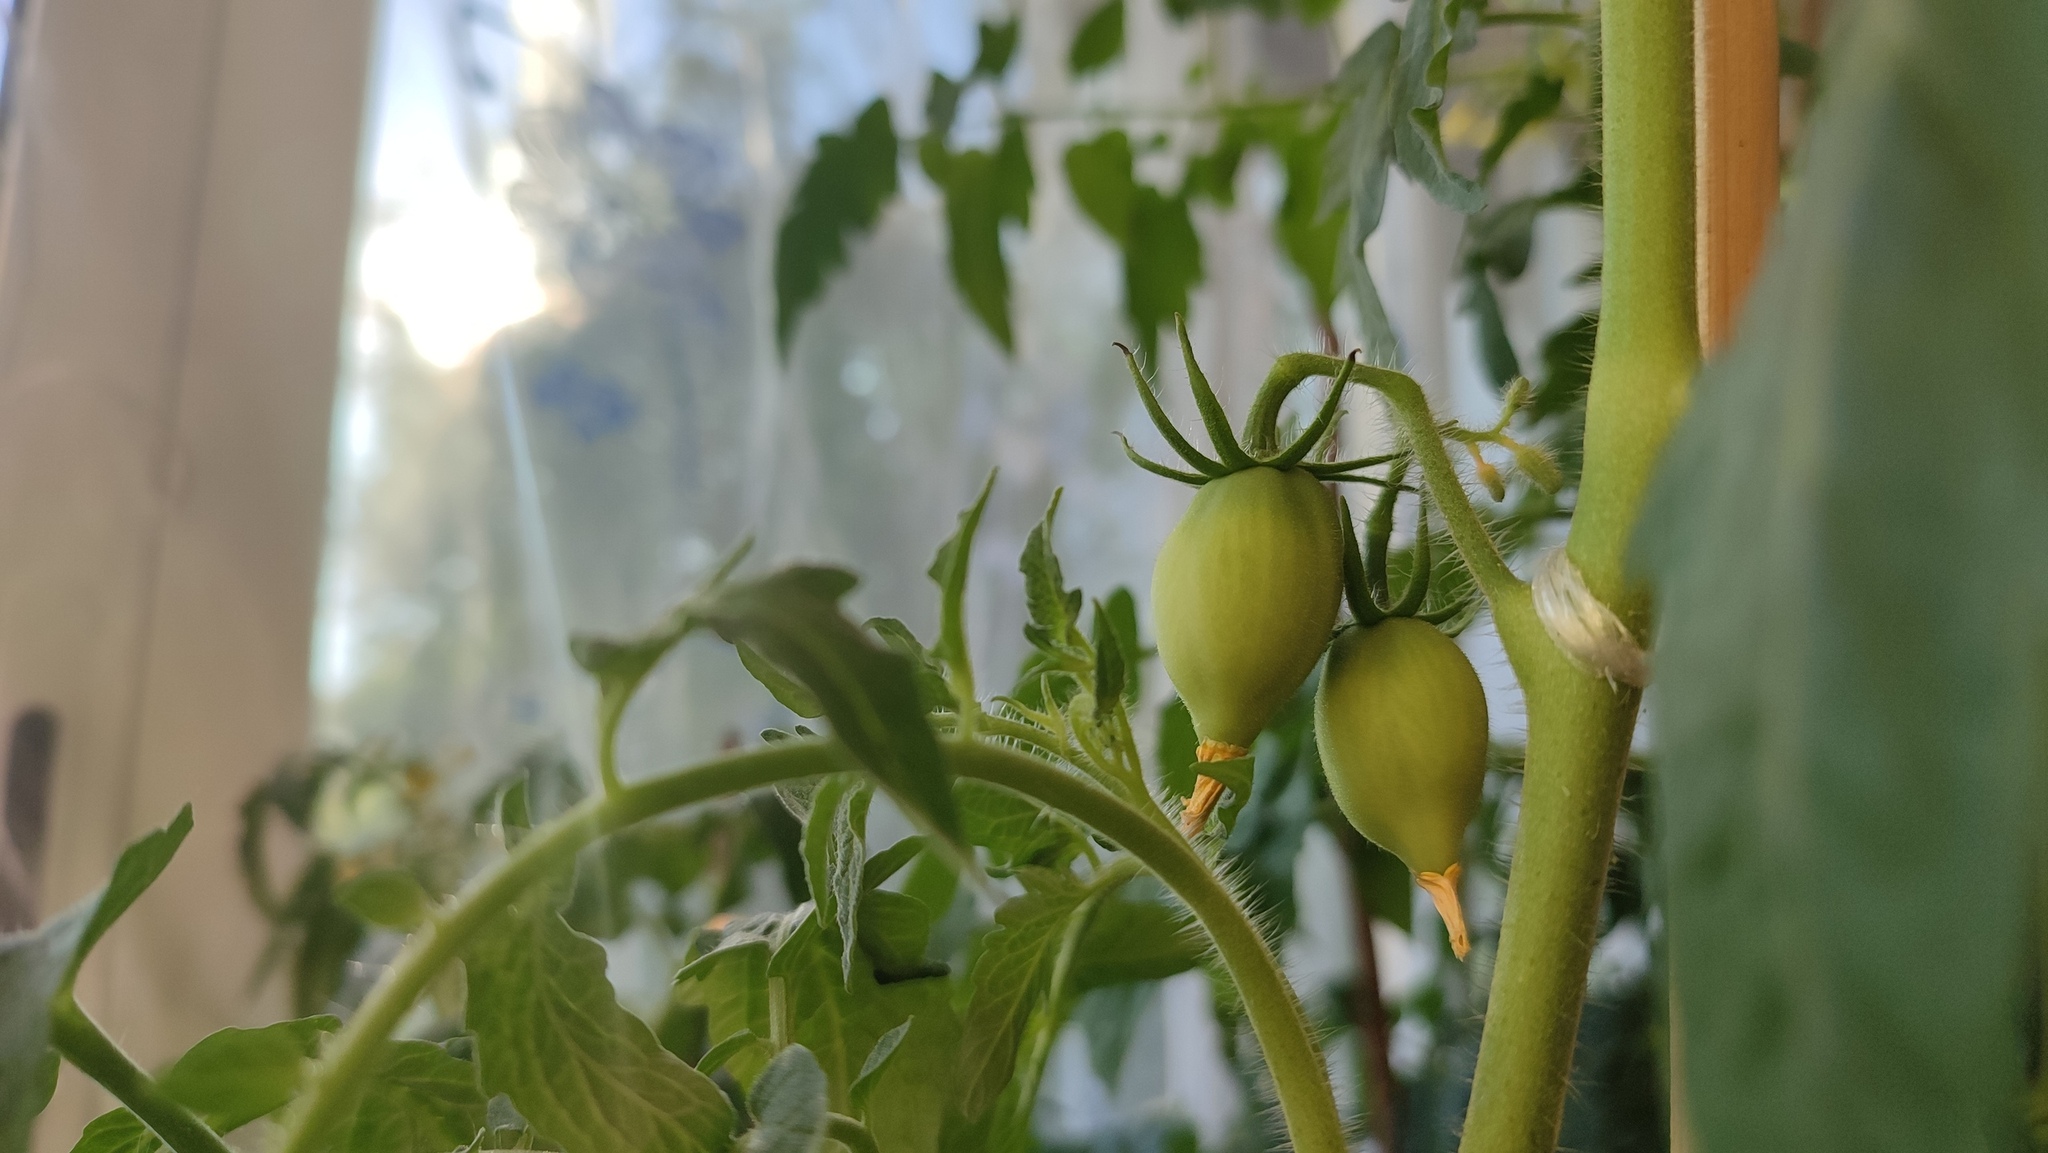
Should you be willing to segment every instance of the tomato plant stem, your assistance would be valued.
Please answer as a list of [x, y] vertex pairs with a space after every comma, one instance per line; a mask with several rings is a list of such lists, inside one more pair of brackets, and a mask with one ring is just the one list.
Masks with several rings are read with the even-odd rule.
[[[1602, 314], [1588, 396], [1584, 470], [1567, 548], [1587, 587], [1642, 637], [1647, 635], [1649, 597], [1626, 571], [1629, 542], [1656, 459], [1684, 405], [1698, 356], [1693, 269], [1692, 6], [1663, 0], [1609, 0], [1602, 7], [1604, 234]], [[1545, 638], [1513, 635], [1505, 620], [1501, 632], [1527, 699], [1529, 734], [1517, 844], [1473, 1088], [1461, 1145], [1462, 1153], [1550, 1153], [1556, 1146], [1639, 695], [1575, 667]]]
[[175, 1153], [230, 1153], [227, 1145], [204, 1121], [170, 1095], [99, 1028], [69, 996], [62, 996], [52, 1008], [50, 1041], [53, 1047], [68, 1061], [110, 1092]]
[[1298, 1000], [1269, 945], [1231, 891], [1187, 841], [1107, 791], [1038, 758], [989, 745], [954, 745], [948, 748], [956, 773], [1011, 789], [1076, 818], [1127, 850], [1184, 902], [1206, 930], [1237, 987], [1270, 1071], [1293, 1148], [1298, 1153], [1342, 1153], [1347, 1147], [1325, 1065]]
[[[588, 800], [523, 837], [511, 852], [473, 880], [444, 911], [415, 932], [309, 1076], [309, 1086], [287, 1121], [283, 1153], [312, 1153], [346, 1119], [383, 1044], [428, 984], [484, 925], [541, 878], [570, 864], [576, 853], [602, 836], [669, 810], [731, 794], [851, 768], [846, 752], [835, 741], [782, 741], [632, 784]], [[1103, 788], [1031, 754], [975, 741], [942, 742], [955, 773], [1010, 789], [1067, 814], [1119, 844], [1180, 897], [1204, 926], [1241, 991], [1248, 1017], [1270, 1065], [1293, 1145], [1301, 1153], [1344, 1153], [1343, 1132], [1321, 1053], [1275, 956], [1242, 906], [1196, 851], [1171, 828]]]

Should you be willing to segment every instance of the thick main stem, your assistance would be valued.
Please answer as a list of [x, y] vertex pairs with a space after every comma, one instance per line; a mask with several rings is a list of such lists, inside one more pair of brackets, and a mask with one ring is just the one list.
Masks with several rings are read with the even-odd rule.
[[[1591, 592], [1645, 637], [1649, 611], [1648, 594], [1626, 573], [1627, 548], [1656, 459], [1684, 405], [1698, 354], [1693, 293], [1691, 5], [1669, 0], [1607, 0], [1602, 9], [1605, 211], [1603, 308], [1588, 401], [1584, 473], [1567, 548]], [[1528, 703], [1529, 739], [1518, 840], [1482, 1040], [1461, 1147], [1462, 1153], [1551, 1153], [1557, 1141], [1628, 751], [1641, 696], [1572, 666], [1552, 644], [1518, 644], [1502, 628]]]

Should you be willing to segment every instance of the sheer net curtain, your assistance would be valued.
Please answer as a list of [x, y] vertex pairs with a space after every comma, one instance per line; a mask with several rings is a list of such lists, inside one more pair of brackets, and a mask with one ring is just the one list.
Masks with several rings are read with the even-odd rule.
[[[546, 741], [588, 761], [590, 692], [564, 653], [567, 631], [631, 631], [655, 619], [741, 536], [755, 535], [757, 563], [823, 559], [862, 573], [854, 611], [900, 617], [928, 636], [936, 617], [926, 564], [991, 467], [1000, 469], [970, 584], [972, 640], [987, 682], [1003, 683], [1024, 653], [1017, 552], [1056, 488], [1064, 488], [1057, 543], [1071, 580], [1098, 594], [1123, 583], [1145, 598], [1152, 555], [1189, 494], [1127, 466], [1109, 428], [1158, 451], [1111, 341], [1125, 339], [1118, 254], [1070, 201], [1059, 161], [1068, 144], [1102, 130], [1092, 108], [1170, 110], [1247, 91], [1298, 92], [1328, 77], [1347, 48], [1398, 9], [1386, 0], [1351, 0], [1331, 36], [1235, 14], [1174, 25], [1154, 2], [1131, 2], [1125, 62], [1077, 85], [1066, 78], [1066, 48], [1093, 0], [1023, 0], [1024, 40], [1003, 99], [1032, 115], [1033, 226], [1009, 239], [1017, 349], [1006, 358], [957, 300], [946, 270], [943, 207], [912, 162], [901, 168], [905, 192], [807, 319], [786, 358], [776, 350], [771, 269], [779, 214], [820, 133], [843, 128], [877, 93], [888, 96], [900, 135], [919, 133], [928, 73], [964, 74], [976, 54], [977, 21], [1005, 14], [973, 0], [386, 0], [361, 184], [313, 672], [320, 742], [385, 741], [486, 768]], [[1320, 343], [1302, 289], [1275, 254], [1266, 225], [1281, 182], [1263, 157], [1243, 170], [1236, 209], [1196, 209], [1208, 276], [1190, 318], [1206, 370], [1240, 412], [1274, 353]], [[1462, 346], [1450, 277], [1459, 221], [1398, 178], [1371, 257], [1410, 367], [1453, 408], [1485, 413], [1492, 394]], [[658, 674], [625, 724], [619, 753], [629, 777], [699, 756], [785, 718], [721, 647], [689, 645]], [[1147, 1020], [1162, 1058], [1118, 1089], [1125, 1108], [1165, 1095], [1214, 1134], [1242, 1107], [1214, 1052], [1204, 986], [1191, 974]], [[1309, 908], [1289, 962], [1310, 983], [1349, 971], [1342, 900]], [[1051, 1074], [1056, 1124], [1083, 1130], [1118, 1101], [1065, 1049]], [[993, 140], [998, 110], [983, 93], [961, 108], [958, 144]], [[1178, 115], [1130, 125], [1199, 144], [1213, 126]], [[1336, 850], [1310, 848], [1306, 892], [1335, 890]], [[1361, 447], [1384, 435], [1371, 404], [1354, 403], [1346, 440]], [[1565, 304], [1540, 301], [1516, 336], [1532, 344]], [[1190, 408], [1175, 358], [1159, 367], [1183, 418]], [[1191, 64], [1212, 60], [1206, 94], [1185, 86]]]

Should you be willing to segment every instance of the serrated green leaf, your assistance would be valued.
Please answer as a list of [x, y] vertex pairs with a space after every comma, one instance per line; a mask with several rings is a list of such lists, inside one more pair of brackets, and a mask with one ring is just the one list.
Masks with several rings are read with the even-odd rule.
[[877, 984], [885, 984], [944, 975], [950, 970], [945, 964], [931, 961], [926, 956], [933, 914], [921, 901], [902, 893], [886, 890], [873, 890], [863, 896], [858, 934], [859, 946], [872, 967]]
[[192, 807], [187, 803], [166, 827], [146, 834], [125, 848], [117, 860], [108, 882], [96, 896], [88, 899], [91, 910], [68, 961], [63, 987], [68, 990], [88, 954], [114, 923], [161, 875], [192, 828]]
[[1467, 215], [1486, 206], [1485, 189], [1452, 169], [1443, 151], [1438, 116], [1444, 95], [1444, 78], [1454, 34], [1448, 14], [1462, 6], [1459, 0], [1413, 0], [1402, 36], [1398, 69], [1396, 109], [1405, 110], [1394, 118], [1395, 157], [1403, 169], [1440, 203]]
[[687, 603], [686, 610], [733, 643], [745, 642], [817, 696], [837, 738], [913, 818], [941, 836], [956, 837], [958, 829], [948, 771], [929, 723], [912, 661], [879, 645], [841, 613], [838, 603], [856, 580], [842, 570], [796, 566], [753, 580], [728, 582]]
[[1119, 585], [1112, 589], [1103, 602], [1110, 625], [1121, 647], [1125, 666], [1124, 695], [1127, 704], [1135, 706], [1142, 697], [1142, 672], [1145, 659], [1151, 654], [1142, 644], [1135, 597], [1127, 586]]
[[[72, 1153], [160, 1153], [168, 1147], [127, 1108], [117, 1108], [96, 1118], [85, 1127], [79, 1139], [72, 1147]], [[27, 1149], [26, 1144], [15, 1148]]]
[[1129, 240], [1131, 211], [1136, 189], [1133, 155], [1128, 137], [1122, 130], [1113, 130], [1070, 146], [1064, 155], [1063, 166], [1073, 197], [1085, 215], [1121, 247]]
[[468, 980], [467, 1023], [475, 1036], [482, 1085], [488, 1093], [503, 1093], [534, 1126], [569, 1153], [713, 1153], [729, 1146], [734, 1114], [724, 1094], [711, 1080], [662, 1048], [649, 1028], [618, 1005], [607, 977], [604, 947], [570, 929], [546, 900], [530, 898], [487, 925], [464, 951]]
[[1107, 1085], [1114, 1087], [1118, 1084], [1125, 1057], [1141, 1016], [1158, 997], [1157, 983], [1139, 982], [1104, 986], [1090, 990], [1078, 999], [1071, 1017], [1082, 1029], [1088, 1043], [1091, 1065]]
[[959, 101], [966, 86], [935, 71], [930, 76], [925, 107], [926, 131], [920, 143], [920, 159], [924, 160], [924, 146], [929, 143], [941, 159], [945, 154], [946, 142], [956, 118]]
[[[737, 1035], [765, 1038], [770, 1034], [767, 971], [771, 948], [766, 940], [755, 939], [717, 948], [685, 966], [676, 978], [677, 1000], [682, 1003], [703, 1006], [707, 1012], [707, 1036], [715, 1038], [714, 1049]], [[727, 1053], [721, 1061], [742, 1085], [752, 1082], [771, 1054], [764, 1042], [758, 1054], [742, 1046]]]
[[711, 1046], [697, 1062], [696, 1068], [707, 1075], [717, 1072], [736, 1057], [757, 1047], [762, 1050], [761, 1059], [764, 1068], [769, 1055], [769, 1044], [750, 1030], [742, 1030]]
[[805, 823], [802, 844], [808, 879], [821, 923], [839, 949], [842, 960], [842, 979], [850, 979], [853, 956], [856, 947], [866, 859], [865, 844], [866, 818], [873, 790], [863, 779], [851, 775], [826, 778], [814, 796], [810, 815]]
[[900, 840], [880, 852], [869, 857], [863, 870], [862, 884], [864, 889], [871, 890], [886, 882], [926, 848], [927, 840], [921, 836], [910, 836]]
[[972, 970], [973, 991], [963, 1023], [960, 1112], [970, 1123], [983, 1117], [1010, 1082], [1025, 1025], [1042, 994], [1068, 921], [1092, 892], [1087, 885], [1068, 873], [1034, 868], [1018, 871], [1027, 891], [998, 908], [995, 917], [998, 928], [987, 937]]
[[1192, 793], [1197, 773], [1196, 765], [1199, 742], [1190, 714], [1184, 702], [1176, 696], [1162, 706], [1157, 751], [1160, 788], [1168, 795], [1184, 799]]
[[415, 877], [409, 870], [394, 868], [375, 870], [356, 876], [335, 889], [335, 901], [367, 923], [408, 932], [424, 920], [433, 902]]
[[2048, 393], [2040, 378], [2048, 357], [2048, 116], [2048, 6], [2011, 0], [1968, 5], [1892, 0], [1848, 9], [1834, 30], [1800, 181], [1730, 349], [1706, 369], [1654, 484], [1637, 547], [1656, 578], [1661, 622], [1657, 651], [1657, 807], [1694, 1126], [1703, 1149], [1843, 1153], [2009, 1149], [2020, 1131], [2023, 1041], [2016, 1020], [2041, 843], [2042, 606], [2048, 599]]
[[1026, 637], [1039, 649], [1056, 653], [1072, 650], [1079, 637], [1077, 613], [1078, 591], [1067, 590], [1059, 560], [1052, 543], [1053, 528], [1063, 490], [1055, 490], [1045, 515], [1029, 534], [1019, 562], [1019, 571], [1024, 575], [1027, 618]]
[[478, 1085], [476, 1065], [456, 1057], [441, 1045], [419, 1040], [387, 1041], [363, 1098], [335, 1153], [433, 1153], [458, 1148], [470, 1142], [488, 1123], [487, 1101]]
[[31, 932], [0, 936], [0, 1149], [27, 1149], [31, 1122], [47, 1104], [55, 1087], [58, 1074], [58, 1055], [48, 1044], [51, 1002], [65, 982], [67, 969], [93, 905], [88, 899]]
[[193, 825], [189, 804], [164, 828], [148, 833], [122, 850], [106, 886], [30, 932], [0, 935], [0, 1149], [26, 1148], [30, 1125], [54, 1093], [59, 1058], [49, 1045], [50, 1014], [54, 1000], [68, 995], [87, 953], [113, 924], [161, 874]]
[[1127, 654], [1116, 625], [1101, 601], [1094, 602], [1090, 642], [1095, 655], [1094, 664], [1093, 693], [1097, 718], [1110, 716], [1116, 703], [1123, 699], [1127, 686]]
[[1076, 78], [1108, 66], [1123, 54], [1125, 43], [1125, 0], [1106, 0], [1082, 22], [1071, 44], [1068, 59], [1069, 72]]
[[1274, 234], [1284, 255], [1309, 288], [1311, 301], [1318, 315], [1328, 315], [1344, 285], [1341, 275], [1342, 242], [1348, 223], [1343, 215], [1322, 212], [1325, 154], [1338, 122], [1332, 121], [1317, 129], [1298, 133], [1286, 142], [1281, 156], [1288, 184], [1274, 222]]
[[1021, 25], [1019, 19], [1014, 18], [1000, 23], [982, 22], [979, 26], [979, 43], [977, 57], [970, 76], [979, 78], [998, 79], [1008, 68], [1021, 39]]
[[1080, 854], [1080, 833], [1061, 816], [1016, 793], [980, 781], [962, 780], [955, 784], [967, 842], [987, 850], [988, 868], [992, 875], [1004, 876], [1026, 866], [1062, 868]]
[[878, 1039], [861, 1066], [850, 1088], [850, 1100], [855, 1113], [865, 1113], [868, 1095], [916, 1021], [912, 1018], [893, 1028]]
[[947, 682], [945, 670], [931, 652], [925, 649], [907, 625], [895, 618], [875, 617], [864, 622], [863, 627], [874, 635], [889, 649], [910, 661], [919, 696], [927, 711], [953, 710], [958, 706], [952, 690]]
[[1076, 948], [1070, 980], [1075, 990], [1084, 991], [1115, 984], [1165, 979], [1198, 966], [1206, 953], [1207, 943], [1184, 912], [1157, 902], [1112, 898], [1100, 901]]
[[972, 687], [973, 681], [965, 618], [965, 592], [971, 569], [973, 543], [996, 479], [996, 471], [992, 469], [976, 501], [959, 515], [955, 531], [939, 548], [928, 570], [928, 576], [940, 589], [940, 632], [932, 653], [952, 671], [960, 683]]
[[1177, 315], [1189, 312], [1189, 292], [1204, 277], [1202, 249], [1184, 197], [1166, 195], [1148, 185], [1136, 184], [1133, 192], [1124, 264], [1126, 308], [1147, 361], [1156, 360], [1159, 329]]
[[1236, 179], [1246, 152], [1262, 135], [1248, 116], [1232, 115], [1226, 117], [1214, 143], [1208, 151], [1188, 157], [1179, 194], [1188, 201], [1205, 200], [1219, 207], [1228, 208], [1235, 204]]
[[208, 1035], [179, 1058], [160, 1080], [166, 1094], [202, 1116], [216, 1131], [229, 1132], [285, 1106], [298, 1091], [308, 1060], [317, 1054], [322, 1039], [341, 1025], [337, 1017], [321, 1015], [254, 1028], [227, 1028]]
[[748, 1102], [756, 1122], [739, 1146], [746, 1153], [816, 1153], [824, 1147], [827, 1109], [827, 1081], [816, 1057], [801, 1044], [793, 1044], [778, 1052], [754, 1083]]
[[1536, 70], [1528, 76], [1524, 88], [1501, 112], [1494, 136], [1482, 153], [1480, 164], [1480, 180], [1485, 181], [1509, 147], [1530, 127], [1556, 115], [1561, 105], [1564, 88], [1564, 79]]
[[775, 266], [778, 347], [787, 355], [803, 312], [821, 297], [827, 279], [847, 263], [850, 239], [875, 227], [884, 205], [898, 192], [898, 143], [885, 98], [878, 98], [861, 113], [848, 133], [820, 136], [815, 157], [802, 178], [778, 233]]
[[783, 673], [748, 645], [741, 643], [734, 646], [743, 668], [782, 705], [795, 715], [808, 719], [817, 719], [825, 714], [816, 696], [792, 678]]
[[1327, 215], [1347, 206], [1354, 232], [1361, 243], [1376, 230], [1383, 210], [1388, 172], [1393, 156], [1393, 135], [1396, 112], [1395, 92], [1402, 39], [1400, 27], [1387, 21], [1367, 36], [1345, 61], [1331, 87], [1331, 96], [1343, 109], [1326, 146], [1319, 214]]
[[1021, 123], [1012, 117], [1006, 125], [996, 151], [969, 150], [926, 159], [925, 169], [944, 190], [949, 238], [949, 262], [955, 285], [972, 311], [1004, 351], [1013, 351], [1008, 268], [1001, 249], [1001, 228], [1007, 222], [1028, 225], [1033, 176]]
[[1473, 319], [1480, 362], [1489, 382], [1497, 390], [1521, 374], [1520, 362], [1507, 332], [1499, 301], [1485, 271], [1482, 267], [1468, 273], [1464, 280], [1463, 310]]

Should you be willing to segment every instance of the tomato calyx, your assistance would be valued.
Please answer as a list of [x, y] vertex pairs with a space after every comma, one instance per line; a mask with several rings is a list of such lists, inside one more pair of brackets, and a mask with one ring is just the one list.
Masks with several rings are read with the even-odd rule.
[[1128, 458], [1142, 469], [1195, 487], [1252, 468], [1301, 469], [1321, 480], [1383, 485], [1384, 480], [1361, 473], [1363, 469], [1388, 462], [1389, 455], [1338, 461], [1325, 459], [1333, 443], [1343, 395], [1350, 383], [1360, 355], [1355, 349], [1342, 366], [1317, 413], [1303, 431], [1284, 447], [1275, 446], [1272, 425], [1281, 398], [1306, 379], [1305, 375], [1270, 378], [1243, 436], [1234, 430], [1220, 400], [1195, 359], [1185, 322], [1176, 316], [1176, 328], [1190, 387], [1215, 455], [1204, 454], [1170, 421], [1155, 385], [1146, 378], [1131, 347], [1118, 343], [1148, 415], [1171, 449], [1193, 472], [1155, 461], [1139, 454], [1122, 433], [1116, 433]]

